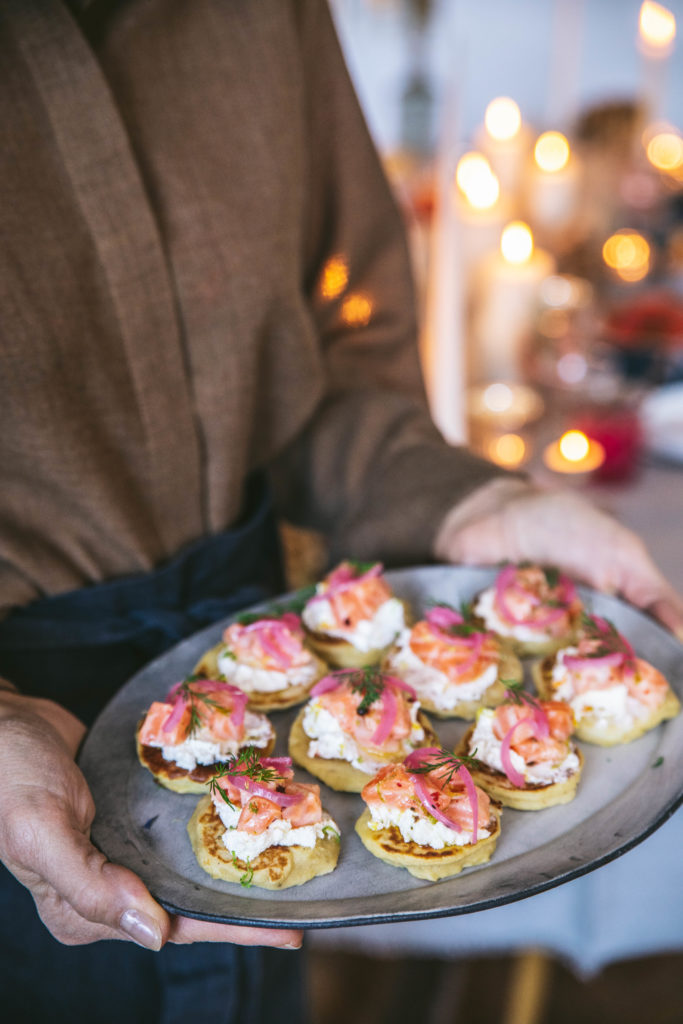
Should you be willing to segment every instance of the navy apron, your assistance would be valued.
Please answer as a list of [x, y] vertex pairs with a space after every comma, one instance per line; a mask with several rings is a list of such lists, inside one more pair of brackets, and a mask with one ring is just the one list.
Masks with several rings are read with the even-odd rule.
[[[185, 637], [251, 603], [267, 599], [283, 589], [280, 549], [268, 493], [262, 478], [249, 481], [244, 515], [232, 530], [194, 543], [156, 571], [37, 601], [10, 614], [0, 625], [0, 674], [15, 683], [23, 693], [54, 699], [89, 724], [121, 685], [148, 662]], [[220, 944], [166, 945], [158, 954], [124, 941], [105, 941], [79, 947], [67, 947], [54, 940], [36, 914], [31, 894], [0, 864], [0, 1016], [10, 1024], [70, 1024], [79, 1019], [91, 1024], [181, 1024], [206, 1019], [215, 1024], [289, 1024], [306, 1020], [303, 993], [303, 965], [300, 953]]]

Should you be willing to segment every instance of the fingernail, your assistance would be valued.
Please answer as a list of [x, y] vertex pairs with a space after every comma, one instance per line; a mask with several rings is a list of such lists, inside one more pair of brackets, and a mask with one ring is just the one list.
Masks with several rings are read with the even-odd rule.
[[289, 943], [284, 945], [279, 948], [289, 950], [296, 950], [301, 948], [302, 943], [300, 942], [298, 943]]
[[141, 911], [134, 909], [129, 909], [122, 914], [119, 924], [121, 929], [135, 942], [140, 946], [157, 951], [161, 949], [162, 939], [160, 928], [154, 919]]

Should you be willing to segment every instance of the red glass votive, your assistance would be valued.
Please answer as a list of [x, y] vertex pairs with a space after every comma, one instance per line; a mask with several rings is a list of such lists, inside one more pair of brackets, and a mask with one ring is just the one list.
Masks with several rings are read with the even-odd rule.
[[583, 414], [576, 424], [576, 428], [582, 431], [590, 438], [600, 443], [606, 452], [602, 466], [595, 471], [595, 479], [603, 481], [618, 481], [630, 479], [636, 471], [643, 438], [640, 420], [636, 410], [623, 408], [613, 409], [608, 408]]

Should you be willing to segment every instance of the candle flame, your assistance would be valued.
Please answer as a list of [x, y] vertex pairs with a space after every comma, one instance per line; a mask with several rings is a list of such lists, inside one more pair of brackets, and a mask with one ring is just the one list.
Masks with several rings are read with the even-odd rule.
[[470, 205], [476, 209], [484, 210], [493, 207], [500, 196], [500, 187], [498, 179], [492, 170], [488, 160], [482, 154], [474, 152], [467, 152], [459, 161], [456, 170], [456, 183]]
[[670, 50], [676, 35], [676, 20], [674, 14], [667, 8], [662, 5], [651, 0], [645, 0], [640, 9], [639, 22], [639, 33], [640, 39], [649, 52], [661, 56], [667, 55]]
[[507, 225], [502, 233], [500, 246], [502, 255], [506, 262], [518, 265], [529, 262], [534, 251], [533, 235], [528, 225], [521, 221], [514, 221]]
[[569, 430], [563, 434], [559, 441], [559, 448], [561, 453], [569, 462], [576, 463], [585, 459], [589, 452], [590, 448], [590, 443], [586, 435], [582, 432], [578, 430]]
[[556, 173], [562, 170], [568, 164], [570, 156], [570, 147], [567, 139], [561, 132], [549, 131], [544, 133], [537, 139], [534, 150], [534, 158], [537, 165], [541, 170], [550, 173]]
[[673, 172], [683, 165], [683, 139], [676, 133], [672, 131], [661, 131], [654, 135], [647, 144], [646, 149], [648, 160], [658, 170], [666, 172]]
[[628, 282], [635, 282], [643, 279], [649, 271], [650, 267], [651, 247], [645, 238], [637, 232], [623, 230], [614, 234], [604, 243], [602, 252], [605, 263], [616, 272], [621, 279]]
[[498, 97], [488, 104], [485, 114], [485, 126], [488, 133], [491, 137], [499, 141], [509, 141], [516, 137], [521, 127], [521, 114], [519, 106], [513, 99], [506, 97]]

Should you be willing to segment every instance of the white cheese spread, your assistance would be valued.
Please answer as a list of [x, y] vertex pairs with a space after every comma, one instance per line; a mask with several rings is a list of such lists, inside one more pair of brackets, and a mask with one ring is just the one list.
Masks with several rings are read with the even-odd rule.
[[[308, 756], [329, 759], [341, 759], [349, 762], [352, 766], [369, 775], [375, 774], [377, 770], [388, 763], [388, 758], [380, 759], [374, 758], [357, 743], [353, 738], [343, 731], [338, 721], [327, 709], [322, 706], [319, 698], [313, 698], [306, 706], [302, 723], [304, 732], [311, 740], [308, 747]], [[410, 706], [411, 726], [411, 735], [403, 742], [403, 752], [392, 756], [401, 759], [424, 740], [426, 734], [417, 719], [419, 703], [415, 702]]]
[[647, 717], [650, 709], [630, 694], [625, 683], [608, 683], [614, 672], [609, 666], [599, 665], [590, 667], [591, 687], [580, 693], [576, 693], [570, 670], [564, 663], [565, 655], [578, 655], [577, 647], [570, 647], [559, 652], [555, 660], [552, 675], [553, 692], [556, 699], [564, 700], [572, 706], [577, 723], [590, 716], [594, 727], [598, 729], [610, 729], [616, 727], [627, 728], [633, 725], [637, 719]]
[[303, 610], [302, 619], [308, 629], [312, 631], [343, 639], [360, 651], [365, 652], [384, 648], [391, 644], [404, 625], [404, 608], [400, 600], [392, 597], [380, 605], [372, 618], [359, 621], [353, 629], [344, 629], [338, 627], [330, 602], [323, 598], [309, 603]]
[[243, 861], [251, 861], [266, 849], [272, 846], [299, 846], [312, 849], [318, 840], [330, 837], [335, 833], [339, 835], [340, 831], [333, 819], [324, 815], [319, 823], [296, 827], [286, 819], [276, 819], [259, 835], [236, 829], [242, 808], [238, 805], [233, 808], [223, 801], [220, 806], [214, 805], [226, 829], [222, 837], [225, 847], [239, 859]]
[[547, 640], [549, 635], [548, 630], [541, 628], [534, 628], [528, 625], [516, 624], [511, 623], [501, 618], [494, 606], [496, 593], [494, 587], [482, 592], [479, 596], [474, 607], [474, 613], [483, 620], [487, 628], [501, 635], [528, 642], [542, 642]]
[[[524, 760], [514, 749], [510, 749], [510, 758], [513, 768], [523, 776], [526, 783], [548, 785], [564, 781], [579, 770], [579, 757], [571, 750], [561, 762], [548, 761], [528, 766]], [[494, 770], [505, 774], [501, 756], [502, 741], [495, 736], [493, 729], [495, 711], [491, 709], [483, 709], [478, 713], [476, 725], [469, 742], [469, 751], [471, 755], [476, 749], [476, 757]]]
[[[218, 741], [206, 727], [201, 727], [181, 743], [173, 746], [161, 746], [162, 754], [165, 760], [173, 762], [181, 768], [191, 771], [199, 765], [213, 764], [224, 759], [229, 755], [234, 754], [242, 747], [252, 745], [258, 748], [265, 748], [274, 735], [272, 726], [265, 716], [245, 710], [244, 721], [245, 733], [243, 738], [239, 741], [228, 739]], [[149, 744], [156, 746], [160, 744]]]
[[456, 708], [460, 703], [478, 700], [489, 687], [497, 680], [498, 666], [494, 663], [473, 679], [463, 683], [456, 683], [449, 676], [432, 666], [425, 664], [414, 652], [410, 646], [411, 629], [405, 628], [396, 641], [397, 648], [391, 655], [390, 666], [401, 678], [415, 689], [422, 701], [428, 700], [437, 710], [448, 711]]
[[[449, 846], [463, 846], [472, 842], [472, 832], [464, 829], [459, 832], [448, 827], [438, 820], [420, 815], [408, 808], [403, 809], [385, 804], [373, 802], [369, 807], [372, 819], [368, 826], [371, 831], [378, 831], [395, 825], [404, 840], [435, 849], [442, 849]], [[486, 838], [491, 834], [486, 828], [477, 828], [477, 840]]]
[[217, 660], [218, 670], [225, 679], [245, 692], [273, 693], [281, 691], [290, 687], [307, 686], [315, 680], [319, 669], [312, 657], [310, 662], [302, 666], [297, 666], [285, 671], [272, 669], [264, 669], [251, 666], [239, 661], [228, 653], [227, 648], [219, 653]]

